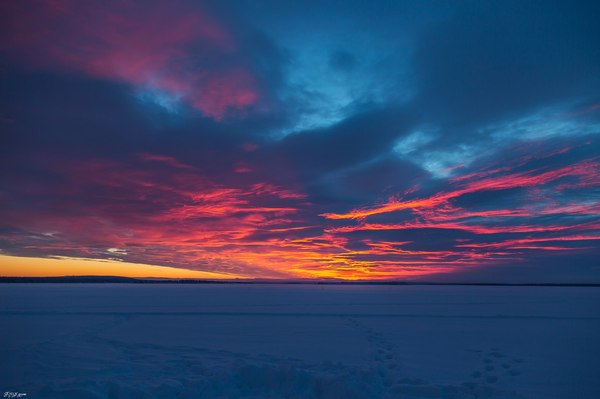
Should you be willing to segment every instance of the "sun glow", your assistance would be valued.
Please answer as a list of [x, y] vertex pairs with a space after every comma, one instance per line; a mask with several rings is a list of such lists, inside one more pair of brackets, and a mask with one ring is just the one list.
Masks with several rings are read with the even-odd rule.
[[84, 258], [60, 257], [53, 258], [21, 257], [0, 255], [0, 276], [7, 277], [39, 277], [87, 275], [102, 276], [143, 277], [172, 278], [226, 279], [240, 278], [244, 276], [185, 269], [125, 262], [113, 260], [104, 260]]

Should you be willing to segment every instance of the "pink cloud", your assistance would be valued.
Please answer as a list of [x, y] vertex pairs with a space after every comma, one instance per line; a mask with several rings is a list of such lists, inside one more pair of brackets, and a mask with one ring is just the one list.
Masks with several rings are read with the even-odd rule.
[[[414, 210], [444, 207], [451, 200], [467, 194], [485, 191], [494, 191], [518, 188], [541, 186], [559, 179], [569, 177], [577, 178], [579, 182], [567, 187], [581, 187], [596, 186], [600, 184], [600, 164], [594, 160], [587, 160], [575, 164], [548, 171], [535, 170], [526, 172], [512, 173], [491, 177], [489, 176], [507, 169], [500, 169], [472, 173], [465, 179], [469, 181], [458, 186], [455, 190], [438, 193], [429, 197], [406, 200], [393, 198], [382, 204], [367, 208], [354, 209], [346, 213], [325, 213], [320, 215], [328, 219], [362, 219], [370, 216], [409, 209]], [[453, 182], [463, 182], [460, 178], [454, 178]]]
[[224, 23], [205, 9], [184, 0], [177, 0], [166, 2], [134, 0], [119, 1], [115, 0], [97, 1], [40, 0], [33, 2], [13, 2], [2, 5], [4, 31], [1, 47], [15, 54], [22, 62], [34, 68], [69, 69], [98, 78], [120, 81], [143, 89], [159, 90], [180, 99], [214, 119], [222, 119], [228, 111], [241, 111], [261, 100], [258, 85], [251, 71], [244, 66], [244, 60], [236, 46], [236, 42]]

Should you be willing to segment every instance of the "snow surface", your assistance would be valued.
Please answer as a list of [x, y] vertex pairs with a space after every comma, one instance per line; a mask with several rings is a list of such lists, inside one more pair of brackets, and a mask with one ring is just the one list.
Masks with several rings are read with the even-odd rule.
[[533, 399], [600, 398], [600, 288], [536, 287], [273, 285], [156, 285], [101, 284], [0, 284], [0, 394], [7, 391], [27, 393], [26, 398], [421, 398], [528, 398]]

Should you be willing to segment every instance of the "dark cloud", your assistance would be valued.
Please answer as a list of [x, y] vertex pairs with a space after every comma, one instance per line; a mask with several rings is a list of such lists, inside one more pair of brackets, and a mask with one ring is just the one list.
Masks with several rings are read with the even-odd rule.
[[[90, 5], [43, 1], [4, 6], [0, 108], [0, 251], [19, 256], [71, 256], [122, 260], [246, 276], [277, 277], [405, 278], [483, 281], [593, 281], [600, 236], [600, 172], [599, 167], [600, 99], [597, 94], [600, 61], [596, 4], [581, 2], [466, 2], [458, 4], [337, 3], [217, 2], [131, 3], [131, 8], [112, 2]], [[578, 264], [573, 268], [563, 266], [567, 257]], [[154, 37], [156, 25], [169, 34]]]
[[418, 104], [425, 117], [449, 126], [475, 124], [521, 114], [537, 107], [593, 93], [598, 84], [598, 66], [600, 62], [598, 46], [599, 28], [590, 15], [598, 15], [598, 6], [589, 1], [574, 5], [564, 2], [463, 2], [447, 18], [429, 30], [418, 40], [414, 66], [419, 84]]
[[346, 71], [353, 69], [357, 63], [357, 59], [352, 53], [345, 51], [338, 50], [331, 53], [329, 60], [329, 66], [335, 70]]
[[406, 133], [412, 123], [411, 118], [403, 109], [392, 108], [388, 109], [377, 109], [353, 116], [329, 128], [296, 133], [287, 137], [280, 143], [276, 144], [278, 150], [283, 151], [295, 164], [298, 168], [309, 174], [318, 175], [336, 170], [370, 160], [391, 150], [394, 141]]

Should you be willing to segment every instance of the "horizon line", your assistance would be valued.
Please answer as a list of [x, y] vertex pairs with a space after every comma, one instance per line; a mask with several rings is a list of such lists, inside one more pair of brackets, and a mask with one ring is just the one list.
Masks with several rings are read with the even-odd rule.
[[169, 278], [163, 277], [136, 277], [93, 275], [64, 275], [62, 276], [0, 276], [0, 283], [84, 283], [127, 284], [257, 284], [273, 285], [278, 284], [313, 285], [432, 285], [455, 286], [535, 286], [558, 287], [600, 287], [600, 283], [567, 283], [545, 282], [487, 282], [483, 281], [473, 282], [445, 282], [398, 280], [352, 280], [330, 279], [246, 279], [242, 278], [226, 279]]

